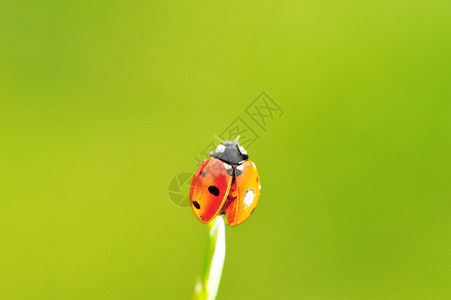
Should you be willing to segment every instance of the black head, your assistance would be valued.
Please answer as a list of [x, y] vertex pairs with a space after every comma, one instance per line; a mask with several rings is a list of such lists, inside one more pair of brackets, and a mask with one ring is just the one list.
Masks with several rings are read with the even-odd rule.
[[236, 141], [224, 141], [215, 149], [214, 153], [210, 153], [210, 155], [223, 161], [231, 165], [239, 165], [248, 159], [248, 155], [245, 149]]

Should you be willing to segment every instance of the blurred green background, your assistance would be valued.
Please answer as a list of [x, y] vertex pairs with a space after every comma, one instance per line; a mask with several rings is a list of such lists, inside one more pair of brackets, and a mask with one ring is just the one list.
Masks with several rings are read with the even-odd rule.
[[196, 219], [190, 208], [177, 207], [168, 197], [168, 184], [176, 174], [196, 171], [195, 156], [238, 116], [245, 116], [244, 110], [263, 90], [283, 108], [284, 115], [268, 123], [266, 132], [247, 119], [260, 137], [248, 150], [260, 173], [263, 188], [258, 209], [246, 223], [233, 228], [227, 227], [227, 256], [218, 299], [451, 299], [450, 185], [451, 121], [451, 2], [447, 0], [315, 1], [33, 1], [4, 0], [0, 6], [0, 299], [191, 299], [196, 275], [201, 274], [207, 227]]

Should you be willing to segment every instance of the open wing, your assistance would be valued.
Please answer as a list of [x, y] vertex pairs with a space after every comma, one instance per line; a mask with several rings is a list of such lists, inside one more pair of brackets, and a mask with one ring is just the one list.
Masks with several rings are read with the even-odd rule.
[[234, 196], [236, 195], [236, 198], [231, 201], [226, 206], [224, 210], [228, 220], [228, 223], [232, 226], [238, 225], [248, 219], [257, 205], [259, 199], [261, 187], [260, 180], [255, 164], [251, 161], [247, 161], [235, 168], [235, 176], [236, 176]]
[[216, 158], [212, 157], [203, 162], [203, 163], [198, 169], [193, 178], [190, 190], [190, 198], [191, 206], [196, 216], [204, 223], [209, 223], [221, 210], [227, 198], [233, 177], [233, 168], [229, 165]]

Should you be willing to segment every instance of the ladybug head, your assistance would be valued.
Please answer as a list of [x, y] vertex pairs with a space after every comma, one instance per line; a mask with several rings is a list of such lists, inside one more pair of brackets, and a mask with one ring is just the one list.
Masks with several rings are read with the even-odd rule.
[[224, 141], [215, 149], [214, 153], [210, 153], [210, 155], [232, 165], [239, 165], [248, 159], [248, 155], [247, 152], [237, 141], [239, 137], [233, 141]]

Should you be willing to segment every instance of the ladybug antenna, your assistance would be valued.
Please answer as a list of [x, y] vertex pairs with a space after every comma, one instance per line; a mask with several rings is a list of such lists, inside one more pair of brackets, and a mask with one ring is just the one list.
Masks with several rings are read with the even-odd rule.
[[214, 137], [216, 139], [220, 142], [221, 142], [222, 144], [223, 140], [215, 134]]
[[234, 142], [237, 142], [240, 138], [239, 134], [234, 140]]

